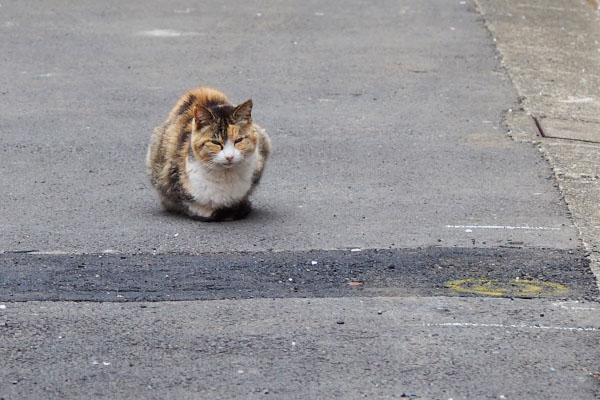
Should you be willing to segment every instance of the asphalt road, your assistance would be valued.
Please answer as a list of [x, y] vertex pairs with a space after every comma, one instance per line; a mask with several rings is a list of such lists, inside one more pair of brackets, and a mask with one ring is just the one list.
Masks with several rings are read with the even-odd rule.
[[[533, 145], [512, 141], [501, 116], [519, 108], [518, 97], [495, 52], [493, 40], [471, 1], [352, 2], [245, 2], [189, 4], [180, 2], [2, 2], [0, 9], [0, 188], [0, 399], [95, 398], [345, 398], [471, 399], [476, 398], [592, 398], [600, 393], [597, 344], [600, 337], [600, 308], [596, 283], [550, 167]], [[270, 132], [275, 149], [254, 199], [255, 211], [247, 220], [209, 225], [163, 213], [144, 173], [144, 156], [152, 128], [162, 122], [179, 95], [196, 85], [211, 85], [225, 92], [234, 103], [253, 98], [255, 120]]]
[[[470, 4], [451, 3], [387, 2], [368, 7], [365, 2], [329, 3], [212, 2], [199, 6], [160, 2], [114, 3], [2, 3], [3, 28], [0, 106], [2, 110], [0, 187], [10, 188], [2, 193], [0, 250], [82, 253], [113, 251], [126, 253], [211, 252], [436, 246], [495, 247], [512, 242], [533, 247], [575, 248], [578, 241], [548, 167], [535, 148], [510, 141], [501, 122], [502, 111], [518, 108], [516, 95], [496, 58], [492, 40]], [[211, 85], [225, 92], [234, 103], [253, 98], [255, 120], [271, 133], [275, 150], [255, 199], [256, 212], [247, 220], [235, 223], [205, 225], [163, 213], [145, 175], [144, 158], [152, 129], [163, 121], [181, 93], [196, 85]], [[448, 225], [521, 226], [552, 228], [544, 230], [475, 229], [472, 233]]]
[[0, 283], [0, 301], [101, 301], [118, 302], [141, 301], [209, 300], [247, 298], [331, 297], [469, 295], [494, 292], [503, 297], [538, 297], [562, 299], [592, 299], [598, 295], [593, 276], [583, 252], [542, 249], [508, 249], [419, 248], [354, 251], [327, 251], [207, 254], [203, 255], [49, 255], [5, 254], [0, 260], [3, 279]]
[[598, 312], [585, 303], [478, 298], [416, 298], [381, 297], [371, 298], [226, 300], [217, 302], [101, 303], [29, 302], [6, 308], [3, 313], [8, 325], [2, 326], [1, 389], [5, 399], [91, 398], [201, 399], [362, 399], [450, 399], [593, 399], [598, 390], [597, 375]]

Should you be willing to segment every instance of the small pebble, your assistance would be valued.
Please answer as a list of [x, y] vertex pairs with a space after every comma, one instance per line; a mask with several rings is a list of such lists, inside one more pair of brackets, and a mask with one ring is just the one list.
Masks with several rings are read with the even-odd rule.
[[379, 310], [377, 313], [378, 315], [382, 315], [383, 314], [383, 310]]
[[337, 324], [341, 325], [345, 323], [344, 322], [343, 320], [337, 320], [336, 323]]

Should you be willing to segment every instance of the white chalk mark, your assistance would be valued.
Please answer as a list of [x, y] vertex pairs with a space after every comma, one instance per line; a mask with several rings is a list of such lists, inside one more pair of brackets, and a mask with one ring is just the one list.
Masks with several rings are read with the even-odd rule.
[[574, 104], [585, 103], [594, 102], [594, 98], [589, 97], [581, 98], [574, 98], [569, 96], [569, 98], [565, 100], [559, 100], [560, 103]]
[[553, 305], [560, 308], [569, 310], [588, 311], [596, 311], [597, 309], [598, 308], [591, 307], [571, 306], [567, 306], [568, 303], [564, 302], [554, 302]]
[[177, 10], [174, 10], [174, 13], [179, 14], [187, 14], [191, 13], [193, 9], [191, 8], [186, 8], [182, 10], [175, 9]]
[[553, 227], [546, 227], [524, 226], [515, 226], [493, 225], [446, 225], [445, 228], [466, 229], [487, 229], [510, 230], [546, 230], [557, 231], [561, 228]]
[[548, 330], [571, 331], [600, 331], [600, 328], [590, 327], [572, 327], [554, 326], [536, 325], [514, 324], [505, 324], [483, 323], [454, 322], [452, 323], [424, 323], [423, 326], [430, 327], [471, 327], [490, 328], [513, 329], [527, 329]]
[[354, 248], [349, 251], [353, 252], [359, 252], [362, 250], [359, 248]]
[[152, 37], [175, 37], [192, 36], [196, 36], [201, 35], [197, 32], [185, 32], [169, 29], [153, 29], [155, 30], [142, 31], [138, 33], [138, 35]]
[[540, 5], [522, 4], [518, 4], [517, 7], [526, 8], [530, 8], [548, 10], [561, 11], [565, 11], [565, 8], [560, 7], [556, 7], [550, 6], [546, 4]]
[[34, 251], [28, 254], [35, 255], [66, 255], [71, 253], [61, 250], [48, 250], [46, 251]]

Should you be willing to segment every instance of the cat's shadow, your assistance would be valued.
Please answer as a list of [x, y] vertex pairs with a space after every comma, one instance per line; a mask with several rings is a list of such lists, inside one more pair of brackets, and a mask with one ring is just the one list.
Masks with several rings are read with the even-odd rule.
[[241, 219], [230, 221], [207, 222], [197, 221], [183, 214], [167, 211], [163, 209], [156, 209], [151, 212], [154, 217], [166, 218], [172, 221], [188, 222], [194, 224], [215, 226], [220, 225], [243, 225], [271, 220], [277, 220], [279, 215], [274, 209], [260, 208], [255, 208], [253, 207], [251, 212], [245, 217]]

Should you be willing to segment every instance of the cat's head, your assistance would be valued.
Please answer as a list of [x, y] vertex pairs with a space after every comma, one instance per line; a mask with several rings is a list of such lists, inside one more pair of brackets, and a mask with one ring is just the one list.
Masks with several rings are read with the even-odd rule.
[[210, 167], [217, 167], [230, 168], [238, 164], [255, 152], [259, 139], [258, 134], [253, 127], [251, 117], [252, 101], [249, 100], [235, 107], [230, 105], [218, 105], [206, 107], [201, 105], [196, 105], [193, 110], [194, 114], [192, 138], [191, 143], [194, 157]]

